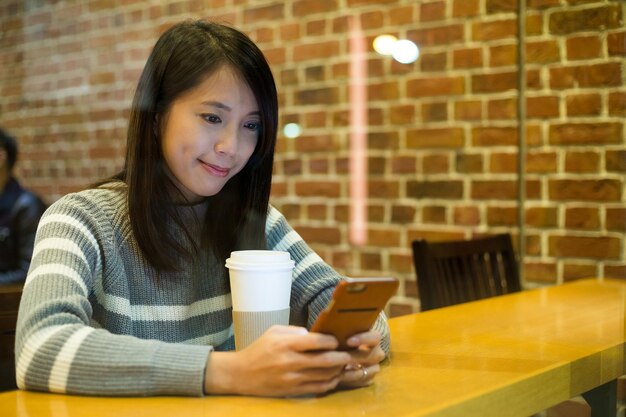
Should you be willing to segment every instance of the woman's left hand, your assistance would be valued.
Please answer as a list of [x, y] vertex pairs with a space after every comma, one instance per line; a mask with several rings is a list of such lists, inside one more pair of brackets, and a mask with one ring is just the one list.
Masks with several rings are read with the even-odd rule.
[[385, 354], [380, 345], [381, 339], [380, 332], [372, 331], [355, 335], [349, 339], [347, 343], [355, 348], [347, 352], [353, 357], [351, 363], [345, 367], [339, 385], [340, 388], [351, 388], [369, 385], [380, 370], [380, 362], [385, 359]]

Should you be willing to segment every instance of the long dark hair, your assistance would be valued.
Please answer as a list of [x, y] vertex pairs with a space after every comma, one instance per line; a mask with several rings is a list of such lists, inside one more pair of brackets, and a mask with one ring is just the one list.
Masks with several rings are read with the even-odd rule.
[[270, 194], [272, 169], [278, 119], [278, 103], [275, 83], [269, 66], [261, 51], [245, 34], [227, 26], [200, 20], [178, 23], [163, 33], [154, 46], [139, 80], [130, 112], [125, 165], [123, 170], [111, 179], [124, 181], [128, 187], [127, 201], [131, 226], [136, 240], [143, 254], [154, 267], [160, 270], [177, 270], [201, 249], [195, 244], [192, 250], [181, 243], [181, 236], [164, 226], [173, 220], [192, 243], [191, 234], [177, 209], [182, 195], [169, 177], [160, 142], [158, 120], [164, 120], [173, 102], [184, 93], [197, 86], [218, 69], [225, 66], [237, 71], [253, 92], [260, 111], [261, 128], [255, 150], [243, 170], [232, 178], [217, 195], [210, 197], [205, 218], [200, 220], [203, 225], [202, 246], [211, 249], [219, 259], [225, 259], [233, 249], [260, 249], [266, 247], [264, 230]]

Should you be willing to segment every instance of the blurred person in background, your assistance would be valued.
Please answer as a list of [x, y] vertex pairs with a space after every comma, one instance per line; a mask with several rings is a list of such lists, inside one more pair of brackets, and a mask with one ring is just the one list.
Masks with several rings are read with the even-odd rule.
[[0, 128], [0, 266], [0, 284], [19, 283], [25, 280], [31, 259], [36, 231], [39, 220], [45, 209], [45, 204], [36, 194], [22, 187], [13, 174], [13, 169], [17, 161], [18, 151], [17, 141], [5, 131]]

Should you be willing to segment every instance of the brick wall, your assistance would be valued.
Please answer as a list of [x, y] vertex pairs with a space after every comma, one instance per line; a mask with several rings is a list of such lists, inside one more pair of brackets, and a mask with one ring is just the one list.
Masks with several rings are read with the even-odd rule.
[[[158, 34], [171, 23], [187, 17], [209, 17], [233, 24], [249, 33], [268, 55], [279, 86], [282, 123], [297, 122], [303, 127], [303, 135], [296, 139], [279, 138], [272, 201], [321, 255], [346, 275], [395, 275], [404, 281], [391, 309], [392, 315], [415, 311], [417, 293], [409, 243], [416, 238], [467, 238], [475, 235], [504, 231], [518, 235], [518, 206], [524, 207], [524, 271], [527, 284], [551, 284], [587, 276], [626, 277], [626, 149], [624, 118], [626, 114], [626, 57], [625, 2], [613, 0], [526, 0], [524, 45], [525, 63], [517, 65], [517, 2], [513, 0], [317, 0], [283, 1], [241, 0], [179, 1], [117, 0], [33, 1], [1, 0], [0, 5], [0, 123], [21, 139], [22, 155], [18, 175], [50, 202], [120, 168], [122, 163], [127, 111], [138, 75]], [[376, 35], [386, 33], [413, 40], [421, 47], [421, 58], [413, 64], [402, 65], [369, 49], [365, 56], [367, 107], [367, 158], [366, 243], [351, 243], [350, 145], [350, 63], [350, 19], [356, 19], [369, 46]], [[525, 192], [518, 196], [518, 71], [525, 71]]]

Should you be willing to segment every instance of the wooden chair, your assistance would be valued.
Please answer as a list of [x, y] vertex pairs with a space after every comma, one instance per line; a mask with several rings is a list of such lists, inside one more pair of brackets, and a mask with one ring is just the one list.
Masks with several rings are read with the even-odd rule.
[[469, 240], [428, 242], [424, 240], [416, 240], [412, 242], [413, 255], [422, 311], [509, 293], [521, 291], [518, 265], [509, 233]]

